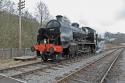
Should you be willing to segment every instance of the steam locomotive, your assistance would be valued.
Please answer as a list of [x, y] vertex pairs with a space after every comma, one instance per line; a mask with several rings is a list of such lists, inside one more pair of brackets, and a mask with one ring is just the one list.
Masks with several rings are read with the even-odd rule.
[[63, 16], [59, 15], [57, 16], [56, 17], [56, 21], [55, 19], [51, 20], [47, 23], [46, 28], [40, 28], [38, 31], [37, 40], [37, 44], [33, 45], [31, 50], [34, 51], [36, 51], [37, 56], [41, 57], [43, 61], [48, 61], [48, 59], [56, 60], [64, 58], [68, 58], [75, 57], [80, 53], [94, 53], [96, 49], [97, 39], [97, 35], [95, 30], [89, 27], [82, 27], [80, 28], [78, 23], [73, 23], [71, 24], [63, 20]]

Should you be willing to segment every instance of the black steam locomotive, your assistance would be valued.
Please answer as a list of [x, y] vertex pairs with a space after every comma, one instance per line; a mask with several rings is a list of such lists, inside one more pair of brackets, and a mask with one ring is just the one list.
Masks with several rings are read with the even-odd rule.
[[75, 57], [79, 54], [77, 53], [94, 53], [96, 50], [97, 39], [97, 35], [95, 30], [89, 27], [84, 27], [80, 28], [78, 23], [74, 23], [70, 24], [63, 20], [63, 16], [59, 15], [55, 17], [58, 19], [54, 20], [51, 20], [47, 23], [46, 28], [40, 28], [38, 32], [37, 39], [38, 44], [33, 45], [32, 50], [32, 51], [36, 51], [37, 55], [41, 57], [43, 61], [47, 61], [50, 58], [54, 60], [60, 59], [62, 58], [66, 58]]

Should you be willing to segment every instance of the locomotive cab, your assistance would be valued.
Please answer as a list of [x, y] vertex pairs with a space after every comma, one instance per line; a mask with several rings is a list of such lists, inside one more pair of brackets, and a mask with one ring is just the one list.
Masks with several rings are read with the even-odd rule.
[[90, 48], [91, 52], [91, 53], [95, 53], [96, 49], [96, 42], [97, 44], [96, 35], [96, 31], [93, 29], [89, 27], [82, 27], [83, 30], [86, 31], [86, 42], [88, 42], [84, 45], [88, 48]]

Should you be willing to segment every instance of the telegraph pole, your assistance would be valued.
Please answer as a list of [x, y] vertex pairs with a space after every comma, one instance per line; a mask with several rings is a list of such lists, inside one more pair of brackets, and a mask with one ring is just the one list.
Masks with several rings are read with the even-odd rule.
[[24, 7], [25, 9], [25, 0], [23, 1], [19, 0], [18, 6], [19, 10], [19, 56], [21, 56], [22, 52], [22, 38], [21, 34], [22, 36], [21, 31], [22, 33], [21, 28], [21, 19], [22, 11], [21, 11]]

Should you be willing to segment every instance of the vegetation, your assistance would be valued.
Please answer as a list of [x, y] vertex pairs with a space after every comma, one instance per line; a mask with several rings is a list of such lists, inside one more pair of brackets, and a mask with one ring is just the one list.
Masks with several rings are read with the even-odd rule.
[[[18, 39], [19, 41], [18, 37], [19, 39], [18, 32], [19, 24], [18, 26], [19, 22], [18, 24], [18, 16], [9, 14], [5, 12], [0, 12], [0, 32], [1, 30], [0, 35], [0, 48], [16, 47], [18, 47]], [[22, 47], [29, 47], [33, 44], [35, 43], [37, 31], [39, 23], [33, 19], [22, 18]]]

